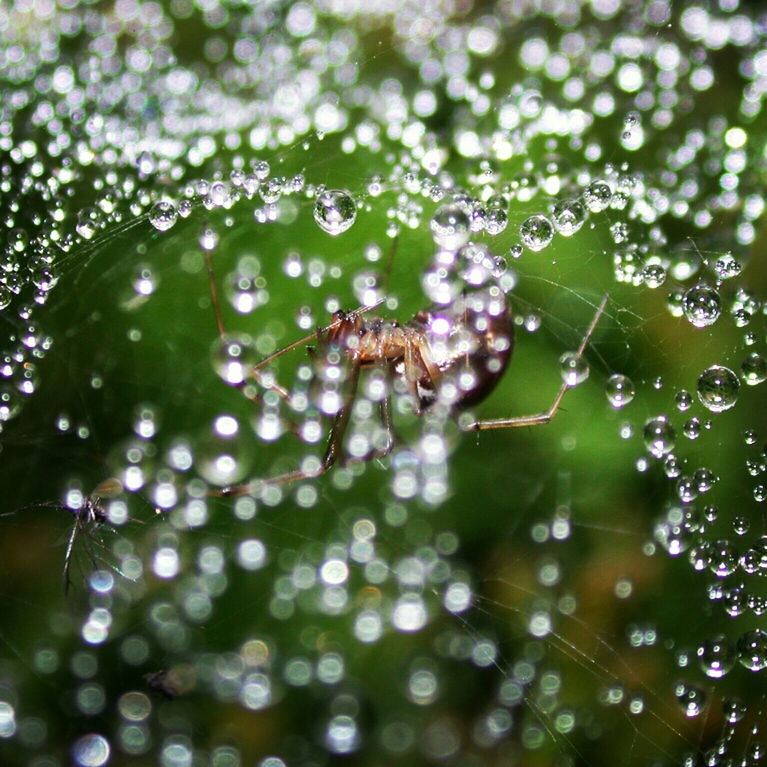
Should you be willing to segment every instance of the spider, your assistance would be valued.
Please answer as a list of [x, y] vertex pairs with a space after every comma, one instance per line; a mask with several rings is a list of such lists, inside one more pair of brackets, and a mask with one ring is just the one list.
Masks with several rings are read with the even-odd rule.
[[[68, 595], [72, 586], [71, 572], [73, 563], [77, 558], [78, 551], [82, 548], [94, 571], [104, 559], [98, 555], [96, 549], [105, 549], [104, 544], [97, 534], [98, 530], [109, 523], [108, 515], [102, 503], [102, 499], [114, 497], [122, 491], [122, 485], [117, 479], [111, 478], [100, 483], [90, 495], [84, 496], [80, 505], [76, 508], [60, 502], [48, 501], [38, 502], [9, 513], [14, 515], [21, 511], [36, 509], [52, 509], [69, 513], [73, 518], [71, 530], [67, 535], [63, 569], [64, 593]], [[115, 566], [107, 562], [107, 566], [119, 573]]]
[[[280, 485], [321, 476], [343, 458], [343, 444], [363, 369], [377, 367], [384, 370], [390, 383], [399, 380], [409, 392], [415, 414], [421, 415], [438, 402], [446, 405], [453, 416], [482, 401], [493, 391], [505, 373], [513, 353], [514, 329], [511, 308], [506, 296], [497, 283], [489, 279], [486, 268], [487, 253], [480, 249], [478, 258], [475, 249], [469, 283], [449, 302], [420, 311], [406, 323], [369, 315], [381, 302], [348, 312], [336, 311], [329, 324], [267, 356], [251, 368], [253, 378], [286, 400], [290, 394], [277, 384], [266, 382], [262, 376], [263, 369], [285, 353], [315, 341], [317, 346], [311, 352], [314, 362], [333, 359], [348, 365], [343, 399], [333, 418], [324, 455], [317, 470], [297, 470], [212, 491], [213, 496], [233, 496], [253, 495], [257, 486]], [[555, 416], [570, 385], [566, 381], [560, 387], [547, 409], [530, 415], [471, 421], [463, 428], [476, 431], [545, 425]], [[388, 445], [355, 460], [368, 460], [388, 454], [394, 445], [390, 397], [387, 393], [380, 403], [382, 421], [388, 435]], [[219, 335], [223, 343], [226, 337], [214, 277], [210, 253], [205, 251], [210, 290]], [[578, 359], [582, 356], [605, 309], [609, 297], [604, 294], [575, 354]]]

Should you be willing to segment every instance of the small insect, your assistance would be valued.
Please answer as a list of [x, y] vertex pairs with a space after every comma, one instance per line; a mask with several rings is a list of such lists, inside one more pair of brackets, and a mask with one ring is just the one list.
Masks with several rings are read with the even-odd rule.
[[[98, 533], [101, 528], [108, 524], [108, 516], [102, 502], [106, 499], [114, 497], [123, 491], [122, 484], [116, 478], [110, 478], [99, 484], [90, 495], [84, 496], [79, 506], [75, 507], [59, 502], [41, 502], [29, 505], [15, 511], [14, 515], [20, 512], [44, 509], [53, 509], [69, 513], [73, 518], [72, 526], [67, 536], [63, 569], [64, 591], [67, 596], [72, 586], [72, 568], [79, 552], [83, 553], [92, 569], [98, 569], [100, 563], [104, 563], [105, 547]], [[109, 568], [119, 572], [116, 567], [106, 562]]]
[[162, 669], [157, 671], [148, 673], [144, 675], [144, 679], [150, 689], [156, 692], [167, 700], [173, 700], [189, 690], [191, 686], [189, 680], [185, 680], [182, 675], [176, 670], [172, 669], [170, 670]]
[[[265, 367], [289, 351], [316, 341], [312, 354], [315, 365], [344, 363], [347, 367], [343, 400], [333, 417], [325, 453], [318, 468], [312, 471], [296, 470], [261, 480], [226, 487], [213, 494], [227, 496], [251, 495], [258, 485], [287, 483], [322, 476], [343, 456], [343, 443], [358, 390], [361, 370], [374, 367], [384, 370], [391, 389], [398, 383], [409, 393], [414, 413], [419, 416], [439, 402], [454, 416], [484, 400], [494, 390], [506, 371], [514, 350], [514, 326], [511, 308], [503, 289], [484, 275], [445, 304], [436, 304], [416, 314], [406, 323], [367, 315], [382, 302], [349, 312], [337, 311], [328, 325], [284, 347], [255, 364], [251, 370], [253, 377], [260, 382]], [[566, 381], [560, 387], [548, 408], [535, 414], [469, 422], [464, 428], [477, 431], [544, 425], [555, 416], [570, 385]], [[389, 436], [387, 446], [355, 460], [368, 460], [388, 454], [394, 445], [389, 393], [380, 402], [383, 424]], [[582, 356], [606, 307], [608, 296], [604, 294], [575, 354], [578, 358]], [[207, 254], [212, 300], [222, 341], [225, 335], [212, 274], [211, 257]], [[489, 273], [481, 261], [487, 259], [486, 251], [479, 249], [471, 269], [476, 276], [478, 264]], [[266, 386], [288, 399], [289, 393], [277, 385]]]

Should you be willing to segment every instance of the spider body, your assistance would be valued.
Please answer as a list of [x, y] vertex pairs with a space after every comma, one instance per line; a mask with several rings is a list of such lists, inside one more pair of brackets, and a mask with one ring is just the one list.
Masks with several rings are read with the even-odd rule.
[[441, 398], [455, 413], [482, 401], [491, 393], [501, 379], [512, 356], [514, 331], [510, 307], [502, 290], [493, 287], [467, 292], [445, 306], [435, 305], [419, 312], [407, 323], [367, 316], [359, 311], [347, 312], [339, 311], [334, 314], [332, 323], [318, 334], [320, 353], [326, 355], [329, 348], [336, 348], [346, 355], [350, 364], [362, 367], [385, 364], [392, 379], [399, 379], [411, 394], [415, 413], [420, 414]]
[[67, 543], [64, 566], [64, 586], [65, 594], [68, 594], [71, 584], [71, 568], [75, 545], [78, 535], [82, 536], [87, 554], [95, 570], [96, 566], [96, 559], [91, 547], [90, 537], [93, 531], [108, 521], [108, 515], [102, 503], [102, 499], [113, 496], [122, 491], [122, 485], [118, 480], [111, 478], [101, 483], [90, 495], [84, 497], [80, 506], [76, 508], [65, 506], [59, 506], [71, 513], [74, 518], [74, 522]]
[[87, 496], [80, 507], [76, 509], [65, 506], [60, 507], [72, 514], [75, 519], [75, 524], [80, 526], [95, 525], [99, 525], [107, 521], [107, 515], [101, 503], [101, 499], [97, 496]]

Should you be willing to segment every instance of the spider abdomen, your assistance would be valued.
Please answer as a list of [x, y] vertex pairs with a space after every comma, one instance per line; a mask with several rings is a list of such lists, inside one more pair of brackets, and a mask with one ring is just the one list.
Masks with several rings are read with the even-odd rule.
[[430, 404], [439, 397], [457, 411], [481, 402], [493, 391], [505, 372], [513, 351], [514, 329], [510, 307], [502, 291], [496, 285], [464, 294], [446, 306], [433, 307], [416, 315], [412, 323], [420, 328], [428, 344], [432, 361], [439, 372], [439, 380], [434, 382], [433, 391], [425, 391], [422, 406]]

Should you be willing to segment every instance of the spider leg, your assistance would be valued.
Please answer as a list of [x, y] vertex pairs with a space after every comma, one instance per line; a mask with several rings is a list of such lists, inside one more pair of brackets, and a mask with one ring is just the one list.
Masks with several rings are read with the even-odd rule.
[[[82, 537], [83, 535], [83, 540], [82, 544], [84, 548], [91, 566], [91, 570], [96, 570], [99, 566], [99, 561], [94, 551], [93, 544], [88, 530], [86, 530], [83, 524]], [[101, 548], [104, 548], [103, 544], [100, 540], [98, 543]]]
[[418, 334], [413, 341], [417, 354], [420, 359], [423, 368], [427, 373], [431, 382], [432, 389], [436, 391], [440, 380], [441, 374], [439, 369], [433, 361], [428, 343], [422, 334]]
[[[106, 567], [121, 577], [130, 580], [134, 580], [124, 572], [115, 564], [107, 559], [108, 556], [113, 558], [113, 553], [103, 539], [95, 537], [95, 533], [92, 538], [88, 535], [84, 533], [85, 537], [84, 544], [94, 571], [100, 567]], [[103, 553], [98, 559], [94, 549], [100, 549]], [[109, 530], [114, 534], [114, 530], [109, 526]]]
[[223, 320], [223, 316], [216, 283], [215, 278], [215, 274], [210, 251], [204, 248], [203, 251], [207, 272], [212, 306], [214, 311], [214, 315], [219, 336], [223, 339], [226, 335], [226, 331]]
[[383, 273], [383, 277], [382, 281], [383, 285], [384, 293], [388, 292], [389, 284], [396, 254], [398, 250], [399, 242], [399, 237], [397, 234], [391, 241], [388, 253], [385, 267]]
[[[390, 454], [399, 438], [394, 428], [391, 409], [391, 397], [389, 393], [379, 402], [379, 410], [382, 423], [387, 434], [387, 442], [385, 446], [381, 448], [373, 448], [357, 460], [364, 462], [382, 458]], [[387, 366], [387, 384], [390, 385], [392, 376], [389, 368]]]
[[417, 380], [419, 371], [416, 362], [416, 356], [417, 352], [414, 348], [414, 343], [410, 338], [405, 345], [403, 364], [404, 366], [404, 376], [412, 402], [415, 415], [421, 415], [422, 410], [418, 393], [418, 384]]
[[391, 409], [391, 397], [388, 393], [385, 398], [380, 402], [380, 408], [381, 420], [387, 433], [387, 443], [385, 447], [371, 451], [370, 457], [366, 456], [364, 460], [370, 460], [378, 458], [382, 458], [391, 453], [397, 440], [397, 436], [393, 424]]
[[[559, 389], [552, 402], [546, 410], [536, 414], [496, 419], [482, 420], [476, 421], [468, 426], [467, 430], [483, 430], [513, 428], [543, 425], [549, 423], [557, 413], [564, 397], [570, 387], [567, 383], [563, 383]], [[583, 354], [604, 311], [608, 300], [608, 295], [604, 294], [598, 307], [576, 352], [576, 356], [580, 358]]]
[[[225, 343], [228, 335], [224, 324], [222, 311], [211, 254], [209, 250], [203, 249], [204, 256], [208, 278], [211, 301], [214, 313], [217, 330], [221, 342]], [[277, 383], [263, 383], [257, 371], [264, 361], [252, 367], [252, 371], [258, 383], [264, 385], [266, 389], [276, 392], [281, 397], [286, 400], [290, 398], [290, 393]], [[257, 395], [251, 395], [247, 397], [256, 403], [259, 399]], [[245, 381], [235, 385], [240, 389], [245, 390]], [[277, 355], [271, 355], [267, 360], [274, 358]]]
[[320, 473], [326, 472], [341, 456], [343, 448], [343, 441], [350, 419], [357, 392], [361, 366], [361, 362], [356, 358], [352, 364], [349, 378], [348, 389], [343, 406], [336, 415], [331, 430], [325, 455], [323, 459], [322, 466]]
[[361, 364], [359, 360], [355, 360], [352, 365], [348, 383], [348, 390], [343, 405], [336, 415], [332, 424], [325, 453], [320, 466], [315, 470], [295, 470], [264, 479], [224, 488], [218, 491], [211, 491], [212, 496], [236, 497], [252, 495], [261, 487], [265, 485], [284, 485], [305, 479], [312, 479], [322, 476], [333, 466], [342, 454], [343, 442], [350, 418], [358, 386]]
[[72, 529], [68, 539], [65, 555], [63, 572], [64, 580], [64, 591], [66, 597], [68, 595], [71, 585], [71, 566], [74, 543], [80, 526], [80, 517], [76, 516]]
[[423, 411], [418, 386], [419, 381], [425, 374], [431, 382], [432, 388], [436, 391], [440, 378], [440, 371], [432, 360], [427, 340], [419, 333], [412, 333], [407, 339], [403, 359], [404, 375], [412, 401], [415, 415], [421, 415]]

